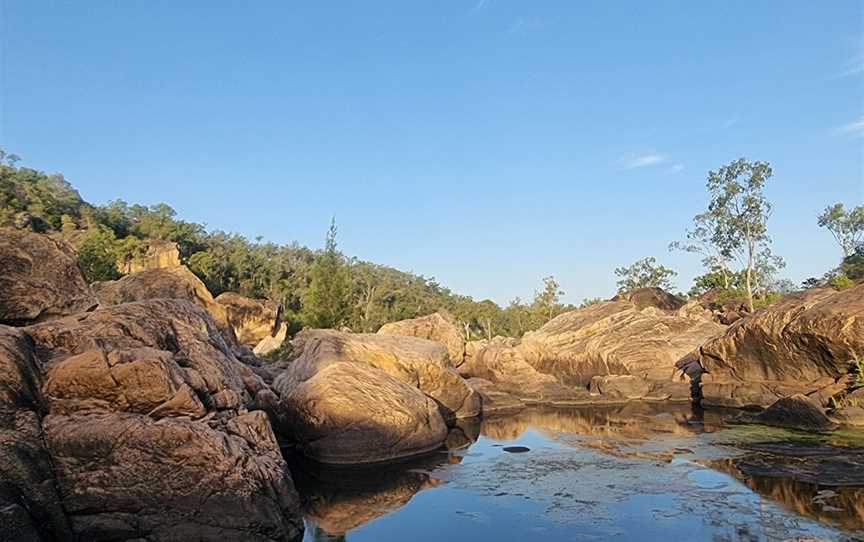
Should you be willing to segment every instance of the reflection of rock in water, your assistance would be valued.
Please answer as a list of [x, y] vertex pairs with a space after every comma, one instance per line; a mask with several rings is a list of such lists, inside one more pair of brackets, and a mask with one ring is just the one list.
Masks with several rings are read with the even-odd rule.
[[475, 417], [476, 418], [459, 419], [455, 421], [455, 426], [450, 429], [447, 437], [444, 443], [444, 447], [449, 451], [454, 451], [467, 448], [477, 440], [480, 434], [481, 422], [479, 418]]
[[641, 402], [632, 402], [621, 405], [613, 406], [568, 408], [534, 407], [507, 416], [495, 417], [483, 420], [481, 433], [485, 436], [498, 440], [512, 440], [518, 438], [530, 425], [553, 437], [560, 433], [576, 435], [645, 440], [654, 438], [659, 434], [687, 436], [714, 430], [722, 424], [722, 414], [694, 412], [689, 405], [662, 404]]
[[322, 465], [296, 458], [291, 461], [290, 465], [313, 540], [328, 541], [344, 540], [344, 534], [407, 504], [415, 494], [424, 489], [441, 485], [441, 481], [431, 476], [428, 472], [451, 461], [451, 455], [439, 453], [430, 456], [396, 463], [372, 465], [354, 468]]
[[[731, 475], [759, 494], [802, 516], [813, 518], [824, 523], [834, 524], [848, 530], [864, 530], [864, 487], [838, 486], [801, 481], [785, 477], [790, 475], [790, 468], [780, 469], [771, 472], [770, 460], [764, 457], [745, 456], [741, 458], [712, 461], [707, 463], [712, 468]], [[821, 473], [817, 467], [802, 456], [796, 468], [803, 474], [807, 476]], [[864, 466], [860, 465], [849, 471], [850, 475], [863, 470]], [[774, 463], [779, 460], [775, 456]], [[833, 481], [829, 477], [825, 481]]]

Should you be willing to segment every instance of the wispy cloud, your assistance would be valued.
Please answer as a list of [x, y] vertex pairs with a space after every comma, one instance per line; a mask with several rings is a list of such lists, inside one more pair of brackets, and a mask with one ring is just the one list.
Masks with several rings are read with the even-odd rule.
[[480, 11], [484, 9], [490, 4], [492, 0], [477, 0], [472, 9], [471, 8], [471, 13], [479, 12]]
[[648, 153], [650, 154], [645, 154], [626, 157], [620, 161], [624, 170], [628, 170], [652, 166], [666, 162], [666, 157], [660, 154], [654, 153]]
[[840, 78], [854, 76], [864, 74], [864, 62], [862, 62], [857, 65], [855, 65], [837, 74], [837, 77]]
[[846, 135], [853, 137], [864, 137], [864, 115], [861, 115], [858, 119], [837, 129], [838, 133]]
[[741, 120], [739, 116], [736, 115], [729, 118], [721, 124], [720, 129], [727, 129], [732, 127], [738, 124]]
[[856, 76], [864, 74], [864, 52], [847, 61], [845, 69], [835, 74], [833, 78], [842, 78]]
[[677, 174], [681, 172], [685, 169], [684, 165], [680, 163], [675, 163], [677, 164], [674, 164], [665, 171], [666, 174], [671, 175]]
[[543, 24], [540, 20], [532, 18], [518, 17], [511, 25], [508, 30], [508, 34], [525, 35], [530, 32], [535, 31], [541, 28]]

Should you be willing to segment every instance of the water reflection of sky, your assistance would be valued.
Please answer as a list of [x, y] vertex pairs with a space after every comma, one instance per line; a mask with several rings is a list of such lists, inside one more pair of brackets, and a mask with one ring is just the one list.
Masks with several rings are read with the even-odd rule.
[[[581, 413], [545, 410], [525, 413], [483, 425], [479, 439], [469, 447], [380, 470], [370, 470], [355, 477], [350, 470], [316, 476], [297, 483], [308, 509], [306, 540], [347, 540], [351, 542], [391, 540], [427, 541], [496, 540], [502, 541], [551, 540], [729, 541], [782, 540], [797, 537], [819, 537], [831, 540], [852, 540], [864, 534], [864, 510], [857, 508], [855, 501], [864, 495], [860, 487], [828, 489], [787, 479], [746, 478], [737, 470], [735, 461], [745, 452], [725, 444], [768, 434], [739, 427], [724, 427], [721, 420], [693, 419], [687, 411], [669, 413], [620, 411]], [[506, 453], [503, 446], [524, 446], [531, 450], [526, 453]]]

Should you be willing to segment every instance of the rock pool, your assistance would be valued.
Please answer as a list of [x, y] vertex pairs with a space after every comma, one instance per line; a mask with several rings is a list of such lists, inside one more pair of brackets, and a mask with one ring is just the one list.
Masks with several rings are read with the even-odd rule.
[[513, 540], [766, 541], [797, 539], [864, 540], [864, 431], [837, 431], [827, 434], [807, 434], [735, 422], [738, 412], [696, 411], [687, 406], [634, 403], [616, 407], [568, 409], [532, 408], [513, 414], [465, 422], [448, 438], [448, 450], [409, 461], [358, 468], [333, 468], [295, 460], [291, 465], [303, 503], [306, 525], [305, 540], [380, 541], [384, 540], [439, 541]]

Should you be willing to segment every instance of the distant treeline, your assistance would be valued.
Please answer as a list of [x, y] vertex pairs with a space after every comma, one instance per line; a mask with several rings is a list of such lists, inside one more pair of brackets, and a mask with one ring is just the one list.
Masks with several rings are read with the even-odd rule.
[[[266, 298], [281, 304], [292, 327], [348, 327], [355, 331], [373, 332], [387, 322], [429, 314], [442, 309], [452, 313], [470, 339], [502, 335], [518, 337], [537, 328], [559, 314], [577, 307], [560, 303], [564, 293], [553, 276], [546, 277], [530, 302], [516, 298], [503, 308], [489, 299], [480, 301], [450, 291], [431, 278], [348, 257], [337, 249], [335, 220], [320, 251], [295, 244], [279, 245], [220, 231], [209, 231], [202, 225], [177, 218], [174, 209], [163, 203], [147, 206], [116, 200], [101, 206], [90, 205], [61, 175], [51, 175], [18, 165], [19, 159], [0, 150], [0, 226], [12, 226], [61, 236], [76, 245], [82, 270], [89, 281], [117, 279], [124, 264], [144, 255], [150, 239], [177, 242], [182, 260], [206, 285], [214, 296], [230, 290], [252, 298]], [[695, 216], [684, 241], [672, 243], [669, 247], [701, 256], [705, 273], [695, 278], [691, 289], [680, 297], [697, 297], [710, 290], [720, 291], [720, 299], [738, 300], [752, 310], [770, 303], [799, 286], [777, 276], [785, 266], [783, 259], [773, 253], [767, 227], [773, 206], [764, 195], [764, 185], [773, 174], [769, 163], [739, 159], [709, 173], [706, 186], [710, 200], [705, 211]], [[817, 217], [818, 225], [829, 230], [842, 250], [842, 262], [819, 278], [809, 278], [799, 287], [829, 285], [842, 290], [864, 279], [864, 206], [849, 208], [837, 202]], [[646, 287], [673, 288], [672, 279], [677, 274], [650, 256], [615, 270], [619, 292]], [[583, 301], [582, 306], [601, 301], [595, 298]]]
[[449, 311], [472, 338], [500, 335], [518, 336], [541, 325], [570, 307], [560, 303], [561, 292], [553, 277], [548, 277], [531, 302], [515, 300], [503, 308], [490, 300], [475, 301], [471, 297], [454, 293], [431, 278], [348, 257], [335, 250], [335, 227], [328, 236], [325, 248], [317, 251], [295, 243], [280, 245], [221, 231], [208, 231], [203, 225], [178, 218], [173, 208], [163, 203], [147, 206], [116, 200], [99, 207], [86, 202], [63, 176], [18, 166], [18, 157], [0, 151], [0, 226], [9, 226], [62, 236], [77, 247], [82, 269], [89, 282], [119, 278], [118, 262], [130, 261], [144, 254], [151, 239], [177, 242], [182, 261], [203, 281], [214, 296], [232, 290], [248, 297], [269, 299], [282, 305], [295, 330], [304, 325], [335, 327], [347, 326], [355, 331], [375, 332], [384, 323], [428, 314], [441, 309]]

